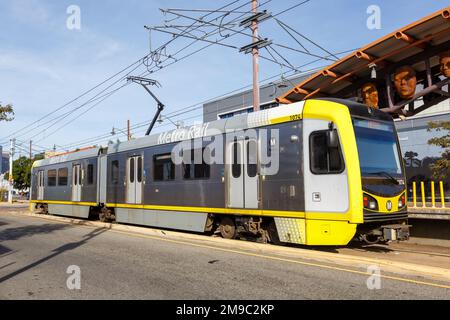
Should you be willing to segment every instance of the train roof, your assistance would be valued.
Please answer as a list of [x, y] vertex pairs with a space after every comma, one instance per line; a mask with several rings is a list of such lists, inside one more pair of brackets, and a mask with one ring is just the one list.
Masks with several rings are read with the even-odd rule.
[[151, 146], [168, 144], [193, 139], [207, 137], [219, 134], [237, 132], [243, 130], [269, 125], [280, 121], [278, 120], [294, 115], [302, 114], [305, 101], [300, 102], [260, 111], [236, 116], [229, 118], [195, 125], [166, 132], [159, 133], [129, 141], [118, 142], [108, 145], [108, 154], [110, 154], [138, 149]]
[[68, 153], [48, 158], [40, 160], [34, 162], [33, 167], [38, 167], [55, 164], [72, 161], [86, 159], [90, 158], [94, 158], [98, 156], [102, 149], [101, 147], [92, 147], [92, 148], [75, 152]]
[[[33, 167], [37, 167], [78, 160], [96, 157], [100, 154], [111, 154], [144, 148], [152, 146], [168, 144], [193, 139], [213, 136], [218, 134], [238, 132], [243, 130], [265, 126], [272, 124], [289, 121], [289, 117], [295, 115], [302, 115], [305, 101], [301, 101], [287, 105], [281, 105], [278, 107], [251, 113], [240, 115], [234, 117], [196, 125], [151, 135], [128, 141], [121, 141], [110, 143], [107, 148], [98, 147], [94, 147], [90, 149], [61, 155], [34, 162]], [[372, 109], [362, 104], [348, 100], [329, 98], [314, 99], [317, 100], [323, 100], [338, 103], [348, 107], [352, 115], [367, 117], [375, 117], [382, 120], [393, 120], [389, 115], [376, 109]]]

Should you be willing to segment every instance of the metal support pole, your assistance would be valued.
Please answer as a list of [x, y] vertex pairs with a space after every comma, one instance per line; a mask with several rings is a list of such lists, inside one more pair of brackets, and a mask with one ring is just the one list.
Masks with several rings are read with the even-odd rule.
[[421, 191], [422, 203], [422, 207], [425, 208], [426, 206], [425, 192], [424, 189], [424, 183], [425, 182], [421, 181]]
[[431, 187], [432, 203], [432, 208], [433, 208], [437, 207], [435, 205], [435, 186], [434, 181], [431, 181]]
[[[253, 61], [253, 107], [254, 111], [260, 111], [260, 99], [259, 76], [259, 49], [257, 46], [252, 49]], [[256, 18], [252, 23], [252, 27], [253, 43], [258, 42], [258, 22]], [[252, 13], [257, 14], [258, 0], [252, 0]]]
[[13, 189], [13, 159], [15, 151], [15, 139], [11, 139], [10, 142], [9, 162], [9, 178], [8, 201], [11, 205], [13, 203], [13, 199], [12, 195]]
[[130, 124], [130, 120], [127, 120], [127, 138], [129, 142], [131, 139], [131, 131]]
[[150, 135], [151, 132], [156, 122], [164, 108], [164, 105], [160, 103], [159, 102], [157, 112], [154, 117], [146, 133], [146, 136]]
[[441, 204], [442, 208], [445, 208], [445, 195], [444, 190], [443, 183], [441, 180], [439, 184], [440, 186], [440, 190], [441, 200]]

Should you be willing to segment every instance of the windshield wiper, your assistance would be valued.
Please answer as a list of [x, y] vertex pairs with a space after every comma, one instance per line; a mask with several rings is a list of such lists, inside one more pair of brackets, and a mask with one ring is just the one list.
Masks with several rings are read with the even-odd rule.
[[399, 185], [400, 184], [397, 179], [396, 179], [391, 175], [387, 172], [385, 171], [381, 171], [379, 172], [369, 173], [371, 174], [381, 176], [387, 177], [388, 178], [397, 185]]

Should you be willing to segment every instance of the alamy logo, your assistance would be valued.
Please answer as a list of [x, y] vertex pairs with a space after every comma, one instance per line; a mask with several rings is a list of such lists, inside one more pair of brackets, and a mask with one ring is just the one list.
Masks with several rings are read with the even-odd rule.
[[72, 30], [81, 30], [81, 10], [79, 6], [75, 5], [70, 5], [67, 9], [67, 11], [66, 11], [69, 16], [66, 21], [66, 23], [67, 29]]
[[71, 290], [80, 290], [81, 288], [81, 271], [80, 267], [75, 265], [70, 265], [67, 269], [66, 273], [71, 275], [67, 278], [66, 284], [68, 289]]
[[370, 30], [377, 30], [381, 29], [381, 9], [379, 6], [375, 5], [370, 5], [367, 9], [367, 13], [369, 16], [367, 19], [367, 28]]
[[367, 273], [371, 274], [367, 280], [366, 283], [368, 289], [371, 290], [380, 290], [381, 288], [381, 274], [380, 267], [376, 265], [372, 265], [367, 267]]

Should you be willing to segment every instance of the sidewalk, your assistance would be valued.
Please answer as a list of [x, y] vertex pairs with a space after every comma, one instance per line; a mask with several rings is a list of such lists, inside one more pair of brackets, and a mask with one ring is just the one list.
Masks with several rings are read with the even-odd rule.
[[18, 201], [14, 201], [13, 204], [11, 204], [7, 202], [0, 202], [0, 208], [18, 208], [16, 209], [23, 208], [28, 208], [29, 206], [29, 201], [27, 200], [16, 200]]

